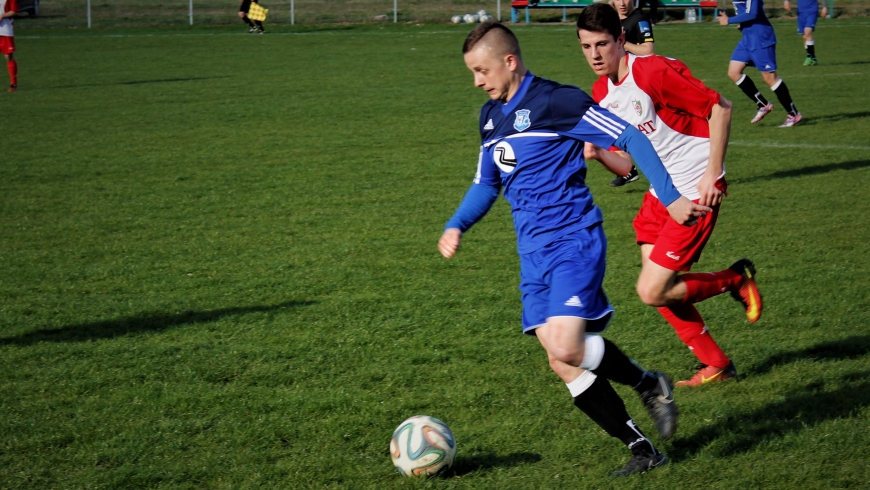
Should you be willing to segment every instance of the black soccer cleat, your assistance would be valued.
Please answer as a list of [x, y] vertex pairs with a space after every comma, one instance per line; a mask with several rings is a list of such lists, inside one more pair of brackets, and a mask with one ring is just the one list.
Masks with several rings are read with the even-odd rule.
[[610, 187], [619, 187], [631, 182], [637, 181], [639, 178], [638, 170], [636, 166], [633, 166], [631, 171], [627, 175], [623, 176], [619, 176], [610, 182]]
[[670, 439], [674, 434], [677, 428], [677, 421], [678, 409], [673, 397], [673, 384], [670, 378], [661, 372], [650, 372], [649, 374], [657, 378], [657, 382], [655, 387], [640, 394], [641, 399], [646, 409], [653, 420], [657, 429], [660, 439], [664, 441]]
[[656, 451], [655, 454], [646, 453], [640, 454], [634, 454], [630, 460], [623, 469], [611, 473], [611, 477], [632, 476], [630, 475], [641, 474], [649, 470], [666, 465], [669, 461], [665, 455]]

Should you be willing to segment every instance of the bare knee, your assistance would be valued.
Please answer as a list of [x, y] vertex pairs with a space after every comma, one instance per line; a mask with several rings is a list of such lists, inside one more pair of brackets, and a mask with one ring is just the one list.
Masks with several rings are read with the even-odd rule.
[[638, 282], [636, 289], [638, 295], [642, 302], [647, 305], [657, 307], [667, 305], [667, 300], [661, 287], [657, 285]]
[[575, 367], [580, 366], [583, 360], [583, 356], [584, 352], [582, 348], [556, 346], [549, 348], [548, 353], [549, 364], [552, 370], [558, 374], [559, 374], [564, 365]]
[[735, 83], [739, 81], [743, 74], [742, 75], [742, 70], [733, 70], [729, 69], [728, 74], [729, 78]]

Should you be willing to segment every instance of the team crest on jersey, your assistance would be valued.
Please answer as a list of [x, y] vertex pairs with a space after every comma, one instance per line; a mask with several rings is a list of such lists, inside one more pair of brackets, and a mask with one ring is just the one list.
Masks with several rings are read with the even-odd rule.
[[513, 126], [516, 130], [521, 132], [527, 129], [531, 126], [531, 122], [529, 117], [531, 111], [526, 109], [523, 109], [516, 111], [516, 119]]
[[642, 115], [643, 111], [641, 101], [632, 98], [631, 103], [635, 110], [638, 115]]

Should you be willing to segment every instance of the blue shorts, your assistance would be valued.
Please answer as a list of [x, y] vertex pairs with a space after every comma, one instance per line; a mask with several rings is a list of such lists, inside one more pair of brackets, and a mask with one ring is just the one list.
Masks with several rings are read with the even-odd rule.
[[798, 11], [798, 28], [797, 32], [800, 34], [804, 33], [805, 28], [809, 28], [814, 30], [815, 28], [819, 13], [818, 9], [806, 12]]
[[606, 328], [613, 310], [603, 289], [607, 242], [601, 223], [588, 228], [579, 230], [561, 238], [534, 252], [520, 255], [521, 279], [520, 287], [523, 309], [523, 333], [534, 335], [534, 329], [545, 324], [548, 318], [557, 316], [580, 317], [588, 320], [586, 331], [590, 333], [600, 333]]
[[775, 50], [776, 45], [774, 44], [768, 47], [751, 50], [748, 48], [744, 37], [738, 44], [731, 56], [731, 60], [744, 63], [748, 66], [754, 66], [761, 72], [772, 72], [777, 70]]

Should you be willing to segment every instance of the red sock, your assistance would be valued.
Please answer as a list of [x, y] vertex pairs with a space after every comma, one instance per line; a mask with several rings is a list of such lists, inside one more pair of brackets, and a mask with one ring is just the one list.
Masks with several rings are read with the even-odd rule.
[[7, 67], [10, 77], [11, 85], [17, 85], [17, 64], [15, 60], [8, 60], [7, 63]]
[[730, 364], [730, 360], [712, 338], [708, 331], [700, 314], [693, 304], [656, 308], [675, 330], [678, 336], [689, 348], [698, 359], [704, 364], [720, 368], [724, 368]]
[[742, 281], [742, 275], [730, 269], [726, 269], [721, 271], [712, 273], [705, 272], [701, 273], [687, 273], [679, 276], [686, 284], [687, 292], [683, 303], [690, 304], [699, 302], [739, 287]]

